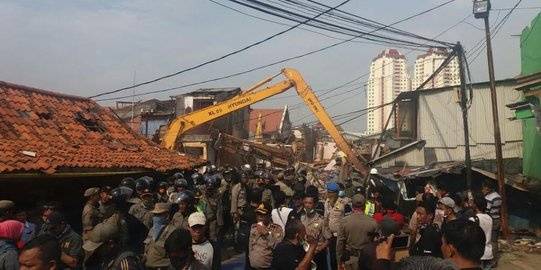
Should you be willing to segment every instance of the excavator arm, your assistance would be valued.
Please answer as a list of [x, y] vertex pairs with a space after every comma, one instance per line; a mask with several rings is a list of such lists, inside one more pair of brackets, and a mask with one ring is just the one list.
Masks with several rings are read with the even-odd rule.
[[349, 161], [362, 175], [366, 175], [367, 171], [362, 161], [367, 161], [353, 149], [338, 130], [334, 123], [321, 104], [312, 90], [306, 83], [300, 74], [296, 70], [289, 68], [284, 68], [281, 73], [289, 80], [280, 82], [276, 84], [260, 90], [254, 91], [258, 87], [272, 80], [272, 78], [268, 78], [236, 96], [232, 98], [213, 105], [176, 118], [170, 124], [168, 129], [163, 138], [162, 145], [169, 149], [175, 149], [176, 143], [179, 138], [189, 130], [197, 126], [219, 118], [240, 109], [265, 99], [283, 92], [294, 86], [300, 96], [336, 143], [339, 149], [344, 152]]

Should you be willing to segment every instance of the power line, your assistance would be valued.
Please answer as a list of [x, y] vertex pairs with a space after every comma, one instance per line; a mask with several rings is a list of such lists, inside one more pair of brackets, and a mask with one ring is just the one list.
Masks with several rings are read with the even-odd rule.
[[[217, 78], [202, 81], [194, 83], [187, 84], [180, 86], [158, 90], [144, 92], [133, 96], [139, 96], [170, 91], [196, 85], [220, 80], [237, 76], [241, 75], [257, 70], [261, 69], [292, 60], [298, 59], [307, 56], [341, 45], [345, 43], [350, 42], [359, 37], [361, 37], [365, 34], [360, 34], [362, 35], [357, 36], [314, 50], [292, 57], [281, 60], [245, 71]], [[385, 25], [380, 28], [374, 30], [370, 33], [374, 32], [392, 27], [392, 26], [417, 17], [441, 7], [449, 3], [455, 1], [453, 0], [446, 2], [403, 19], [388, 25]], [[117, 90], [93, 96], [96, 97], [118, 92], [126, 90], [132, 87], [125, 87], [127, 88], [117, 89]], [[129, 97], [133, 97], [130, 94], [125, 96], [118, 97], [112, 98], [108, 98], [97, 100], [95, 101], [102, 101], [115, 100]], [[138, 85], [133, 86], [137, 87]]]
[[272, 39], [288, 32], [296, 28], [301, 25], [305, 24], [312, 20], [345, 4], [351, 0], [346, 0], [340, 4], [335, 7], [321, 13], [312, 18], [309, 18], [304, 21], [297, 24], [285, 30], [279, 32], [264, 39], [251, 44], [247, 46], [222, 56], [183, 70], [167, 75], [148, 81], [136, 84], [136, 85], [125, 87], [111, 91], [106, 92], [89, 97], [89, 98], [93, 98], [105, 95], [116, 93], [122, 91], [149, 84], [168, 78], [196, 69], [209, 64], [213, 63], [244, 51], [261, 44]]

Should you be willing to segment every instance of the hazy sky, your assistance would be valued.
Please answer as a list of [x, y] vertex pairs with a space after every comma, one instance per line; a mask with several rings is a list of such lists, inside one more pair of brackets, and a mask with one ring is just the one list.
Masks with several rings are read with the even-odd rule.
[[[137, 83], [185, 69], [229, 53], [284, 30], [288, 27], [241, 14], [206, 0], [147, 1], [139, 0], [116, 1], [112, 0], [65, 1], [59, 0], [0, 0], [0, 33], [4, 34], [0, 41], [0, 80], [17, 83], [74, 95], [89, 96], [127, 86]], [[357, 42], [350, 42], [319, 53], [233, 78], [163, 93], [137, 97], [136, 100], [153, 98], [166, 99], [170, 96], [208, 87], [237, 87], [246, 88], [268, 76], [275, 75], [285, 66], [298, 69], [315, 91], [335, 87], [368, 73], [371, 59], [388, 47]], [[136, 88], [134, 93], [139, 93], [173, 87], [240, 72], [330, 45], [348, 37], [320, 30], [316, 33], [297, 28], [258, 46], [213, 64], [149, 85]], [[539, 0], [524, 0], [511, 16], [493, 40], [496, 75], [497, 79], [516, 77], [520, 72], [519, 34], [541, 10]], [[386, 24], [390, 24], [442, 3], [447, 0], [352, 0], [339, 9]], [[471, 0], [457, 0], [444, 7], [394, 26], [431, 39], [473, 13]], [[359, 78], [351, 87], [340, 88], [321, 98], [330, 114], [335, 115], [366, 108], [364, 85], [368, 77]], [[467, 51], [484, 38], [483, 23], [472, 15], [437, 39], [452, 42], [460, 41]], [[282, 108], [285, 104], [294, 105], [302, 100], [291, 90], [276, 98], [252, 106], [259, 108]], [[494, 0], [490, 19], [493, 27], [518, 0]], [[485, 50], [470, 66], [474, 82], [488, 80]], [[314, 121], [303, 104], [290, 111], [294, 124]], [[295, 23], [268, 16], [225, 0], [214, 0], [253, 15], [291, 25]], [[365, 129], [364, 117], [348, 123], [347, 128], [358, 132]], [[410, 66], [420, 52], [399, 49], [406, 57]], [[343, 0], [319, 0], [331, 6], [339, 5]], [[106, 98], [132, 94], [129, 90]], [[112, 105], [115, 101], [106, 101], [102, 105]]]

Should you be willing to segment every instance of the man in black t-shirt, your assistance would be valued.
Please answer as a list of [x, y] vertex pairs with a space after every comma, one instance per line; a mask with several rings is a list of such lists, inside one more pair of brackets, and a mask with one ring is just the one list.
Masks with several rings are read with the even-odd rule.
[[[312, 262], [317, 244], [317, 239], [307, 235], [304, 225], [297, 219], [287, 221], [285, 228], [285, 238], [275, 248], [271, 265], [271, 269], [290, 270], [306, 270], [311, 268]], [[306, 252], [303, 246], [303, 243], [309, 245]]]

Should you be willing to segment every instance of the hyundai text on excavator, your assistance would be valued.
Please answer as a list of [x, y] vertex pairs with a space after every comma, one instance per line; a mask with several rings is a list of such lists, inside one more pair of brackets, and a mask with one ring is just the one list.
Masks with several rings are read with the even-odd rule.
[[290, 68], [284, 68], [281, 72], [287, 79], [271, 86], [258, 90], [259, 87], [271, 81], [273, 77], [267, 78], [248, 89], [243, 91], [238, 95], [232, 98], [204, 108], [176, 118], [171, 122], [163, 138], [162, 145], [166, 148], [171, 149], [175, 149], [177, 143], [182, 136], [189, 130], [197, 126], [219, 118], [230, 113], [265, 99], [281, 93], [293, 87], [295, 87], [298, 94], [308, 106], [311, 111], [331, 136], [340, 150], [345, 153], [347, 159], [354, 167], [358, 171], [363, 175], [367, 175], [367, 170], [365, 166], [366, 160], [353, 148], [348, 143], [339, 131], [330, 117], [327, 113], [310, 87], [306, 83], [298, 71]]

